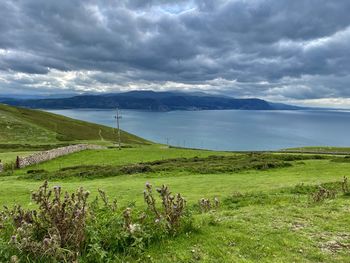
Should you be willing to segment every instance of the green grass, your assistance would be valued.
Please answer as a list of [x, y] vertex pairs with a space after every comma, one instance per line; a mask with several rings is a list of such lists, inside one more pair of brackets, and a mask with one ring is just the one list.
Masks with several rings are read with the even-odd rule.
[[[47, 144], [52, 144], [66, 142], [87, 141], [110, 142], [116, 140], [116, 136], [115, 129], [105, 126], [72, 119], [62, 116], [42, 111], [20, 108], [13, 107], [0, 104], [0, 144]], [[125, 144], [141, 144], [150, 143], [143, 139], [128, 133], [122, 131], [121, 136], [121, 141]]]
[[[74, 190], [80, 186], [90, 190], [95, 194], [98, 188], [104, 188], [111, 196], [116, 197], [122, 202], [126, 203], [132, 200], [140, 201], [142, 198], [141, 194], [145, 183], [149, 181], [157, 185], [166, 184], [170, 185], [174, 191], [183, 193], [193, 203], [203, 196], [218, 196], [225, 197], [237, 191], [245, 192], [254, 191], [265, 191], [293, 186], [300, 183], [315, 184], [331, 181], [340, 180], [343, 175], [349, 175], [350, 164], [346, 163], [337, 163], [326, 160], [310, 160], [303, 163], [305, 164], [295, 164], [291, 167], [273, 169], [269, 170], [261, 171], [252, 170], [234, 173], [206, 174], [194, 174], [187, 171], [150, 173], [144, 175], [140, 174], [111, 177], [101, 179], [87, 180], [74, 179], [68, 180], [54, 180], [54, 184], [60, 184], [66, 189], [70, 191]], [[17, 176], [0, 177], [1, 190], [0, 188], [0, 204], [18, 202], [28, 205], [29, 196], [31, 191], [37, 188], [40, 182], [24, 180], [19, 180]]]
[[[117, 149], [97, 150], [89, 150], [72, 154], [67, 156], [60, 157], [52, 161], [32, 166], [18, 171], [17, 174], [22, 174], [31, 169], [43, 169], [49, 171], [55, 171], [62, 168], [83, 165], [121, 165], [167, 159], [182, 157], [185, 158], [189, 158], [197, 156], [200, 157], [205, 157], [215, 154], [212, 151], [192, 150], [169, 148], [159, 145], [152, 145], [145, 147], [143, 146], [131, 148], [126, 148], [121, 151]], [[232, 153], [218, 152], [222, 155], [232, 155]]]
[[[68, 178], [63, 180], [57, 179], [50, 181], [51, 186], [60, 185], [64, 190], [73, 191], [81, 186], [90, 191], [92, 198], [97, 195], [97, 189], [104, 189], [111, 198], [117, 198], [119, 206], [123, 206], [133, 203], [139, 207], [143, 205], [143, 191], [146, 181], [156, 186], [167, 183], [174, 193], [180, 192], [187, 199], [189, 207], [194, 207], [200, 198], [212, 198], [217, 195], [223, 204], [218, 210], [205, 214], [195, 213], [195, 223], [199, 231], [168, 239], [151, 245], [143, 255], [142, 262], [348, 262], [350, 250], [347, 246], [350, 242], [349, 226], [350, 222], [350, 199], [339, 192], [335, 199], [328, 199], [321, 203], [310, 203], [309, 194], [320, 184], [340, 181], [343, 176], [350, 176], [350, 162], [339, 161], [335, 163], [334, 158], [344, 159], [344, 157], [327, 157], [318, 160], [309, 155], [281, 154], [274, 155], [276, 159], [288, 162], [292, 166], [278, 167], [258, 170], [253, 167], [246, 167], [247, 155], [243, 154], [169, 148], [157, 145], [151, 145], [120, 150], [112, 149], [97, 151], [85, 151], [60, 158], [28, 168], [16, 171], [14, 175], [0, 177], [0, 204], [10, 204], [19, 203], [27, 207], [33, 207], [30, 198], [30, 191], [38, 188], [41, 182], [21, 179], [28, 169], [43, 169], [54, 172], [64, 167], [80, 165], [123, 165], [144, 162], [154, 162], [166, 165], [167, 169], [159, 170], [143, 174], [122, 175], [95, 179]], [[238, 161], [248, 169], [239, 170], [225, 170]], [[221, 159], [205, 158], [212, 155], [228, 156]], [[197, 168], [210, 168], [208, 173], [202, 174]], [[301, 184], [313, 186], [301, 189], [294, 186]], [[193, 158], [188, 160], [167, 160], [174, 158]]]
[[293, 151], [308, 152], [323, 153], [321, 152], [330, 153], [350, 153], [350, 147], [343, 147], [319, 146], [311, 146], [309, 147], [290, 148], [284, 149], [287, 151]]
[[91, 179], [136, 174], [146, 174], [164, 172], [172, 173], [181, 172], [188, 172], [194, 174], [217, 174], [237, 172], [252, 170], [266, 170], [293, 166], [292, 161], [314, 160], [326, 159], [331, 157], [312, 155], [292, 155], [270, 154], [236, 154], [226, 156], [216, 155], [212, 155], [205, 157], [200, 157], [196, 156], [191, 158], [175, 158], [121, 165], [83, 165], [64, 167], [54, 171], [50, 171], [43, 169], [35, 169], [35, 167], [27, 168], [27, 175], [21, 175], [21, 178], [40, 180], [55, 179], [80, 178]]
[[31, 151], [29, 152], [27, 151], [22, 151], [20, 152], [7, 152], [1, 153], [0, 151], [0, 161], [1, 159], [2, 163], [8, 164], [7, 163], [15, 162], [17, 156], [21, 156], [24, 157], [29, 155], [35, 152]]

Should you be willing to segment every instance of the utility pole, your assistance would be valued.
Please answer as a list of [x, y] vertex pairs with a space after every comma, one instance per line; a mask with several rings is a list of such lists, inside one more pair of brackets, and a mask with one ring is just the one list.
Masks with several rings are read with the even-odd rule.
[[118, 149], [121, 150], [121, 138], [120, 127], [119, 120], [122, 118], [119, 113], [119, 109], [117, 107], [116, 109], [116, 115], [115, 117], [117, 126], [118, 140]]

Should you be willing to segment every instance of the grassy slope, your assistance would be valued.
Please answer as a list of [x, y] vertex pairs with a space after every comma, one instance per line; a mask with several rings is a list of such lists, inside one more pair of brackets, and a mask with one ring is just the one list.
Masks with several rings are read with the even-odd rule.
[[[52, 144], [65, 142], [86, 141], [116, 141], [116, 134], [114, 129], [109, 127], [100, 125], [77, 120], [54, 114], [42, 111], [12, 107], [0, 104], [0, 143], [33, 144], [41, 144], [50, 143]], [[125, 132], [122, 132], [121, 139], [123, 143], [132, 144], [143, 144], [148, 142], [143, 139]]]
[[[251, 203], [242, 207], [231, 208], [224, 205], [217, 213], [196, 215], [196, 223], [202, 225], [200, 232], [168, 240], [152, 246], [145, 252], [156, 262], [196, 262], [196, 258], [203, 262], [348, 262], [350, 250], [345, 248], [333, 246], [334, 242], [350, 243], [349, 227], [350, 221], [350, 207], [348, 198], [341, 197], [318, 204], [308, 204], [307, 196], [292, 195], [280, 191], [286, 187], [292, 187], [302, 182], [310, 184], [339, 181], [343, 175], [350, 176], [350, 163], [332, 162], [328, 160], [308, 160], [301, 162], [295, 162], [292, 167], [275, 169], [264, 171], [248, 171], [236, 173], [207, 174], [203, 175], [180, 171], [154, 173], [143, 175], [122, 176], [91, 180], [72, 179], [52, 182], [52, 185], [60, 185], [66, 190], [73, 190], [81, 186], [92, 191], [92, 196], [96, 195], [98, 187], [106, 190], [110, 197], [116, 197], [121, 205], [135, 201], [137, 206], [142, 204], [142, 192], [145, 182], [149, 181], [155, 185], [168, 184], [174, 192], [181, 192], [187, 199], [190, 206], [195, 204], [199, 198], [218, 196], [223, 200], [234, 192], [249, 193], [253, 192], [260, 196], [272, 194], [272, 202]], [[209, 151], [169, 149], [154, 146], [129, 149], [81, 152], [42, 164], [37, 167], [52, 170], [65, 166], [84, 163], [105, 164], [121, 164], [177, 157], [206, 156], [214, 153]], [[16, 176], [0, 177], [0, 204], [19, 202], [30, 207], [30, 190], [36, 189], [40, 183], [36, 181], [20, 180]], [[16, 174], [26, 173], [24, 169]]]

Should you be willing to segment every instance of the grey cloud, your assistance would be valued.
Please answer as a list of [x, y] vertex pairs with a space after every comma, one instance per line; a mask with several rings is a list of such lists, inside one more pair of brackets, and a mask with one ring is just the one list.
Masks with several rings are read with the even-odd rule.
[[[193, 85], [193, 89], [212, 85], [212, 91], [239, 96], [254, 96], [289, 99], [305, 99], [325, 97], [349, 97], [347, 82], [350, 71], [350, 53], [347, 48], [350, 38], [350, 2], [346, 0], [331, 1], [325, 0], [297, 0], [293, 1], [255, 0], [249, 1], [237, 0], [151, 1], [63, 0], [57, 1], [35, 0], [4, 0], [0, 12], [0, 61], [0, 92], [11, 87], [21, 87], [25, 90], [44, 89], [54, 90], [54, 84], [59, 89], [92, 90], [104, 89], [117, 90], [128, 86], [147, 85], [164, 89], [167, 82], [188, 85]], [[25, 83], [7, 76], [20, 71], [32, 79], [30, 83]], [[64, 81], [57, 80], [70, 72], [81, 72], [86, 77], [68, 78]], [[216, 79], [228, 80], [225, 85], [213, 84]], [[44, 83], [39, 75], [46, 75]], [[57, 76], [56, 71], [61, 71], [63, 75]]]

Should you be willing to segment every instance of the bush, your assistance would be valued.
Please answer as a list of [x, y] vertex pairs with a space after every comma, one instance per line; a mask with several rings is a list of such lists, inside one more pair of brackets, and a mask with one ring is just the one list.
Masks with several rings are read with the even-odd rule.
[[157, 190], [162, 202], [161, 208], [156, 207], [156, 199], [153, 195], [151, 185], [147, 183], [144, 197], [148, 208], [139, 210], [132, 206], [122, 208], [118, 208], [116, 200], [110, 202], [105, 192], [99, 189], [99, 197], [92, 202], [88, 202], [89, 193], [81, 188], [74, 193], [63, 193], [59, 185], [50, 190], [46, 181], [38, 190], [32, 194], [32, 200], [37, 204], [38, 208], [34, 210], [27, 210], [18, 205], [10, 209], [6, 207], [0, 214], [0, 262], [36, 262], [40, 261], [47, 262], [76, 262], [79, 258], [86, 262], [127, 261], [133, 261], [136, 257], [140, 258], [145, 248], [153, 242], [159, 241], [164, 238], [192, 230], [192, 216], [186, 208], [186, 202], [180, 194], [172, 196], [168, 187], [163, 186]]
[[39, 206], [38, 210], [25, 210], [19, 206], [16, 206], [12, 209], [4, 208], [2, 221], [11, 220], [13, 225], [7, 225], [15, 229], [10, 239], [10, 243], [15, 250], [34, 258], [53, 258], [57, 260], [75, 260], [80, 251], [85, 240], [85, 227], [88, 211], [87, 199], [89, 194], [81, 188], [77, 192], [70, 195], [67, 192], [63, 197], [60, 186], [54, 186], [53, 191], [48, 188], [48, 183], [45, 182], [38, 191], [32, 194], [32, 200]]
[[121, 167], [120, 169], [121, 173], [126, 174], [144, 173], [152, 172], [153, 171], [151, 167], [151, 166], [143, 164], [133, 164], [135, 165], [130, 165]]

